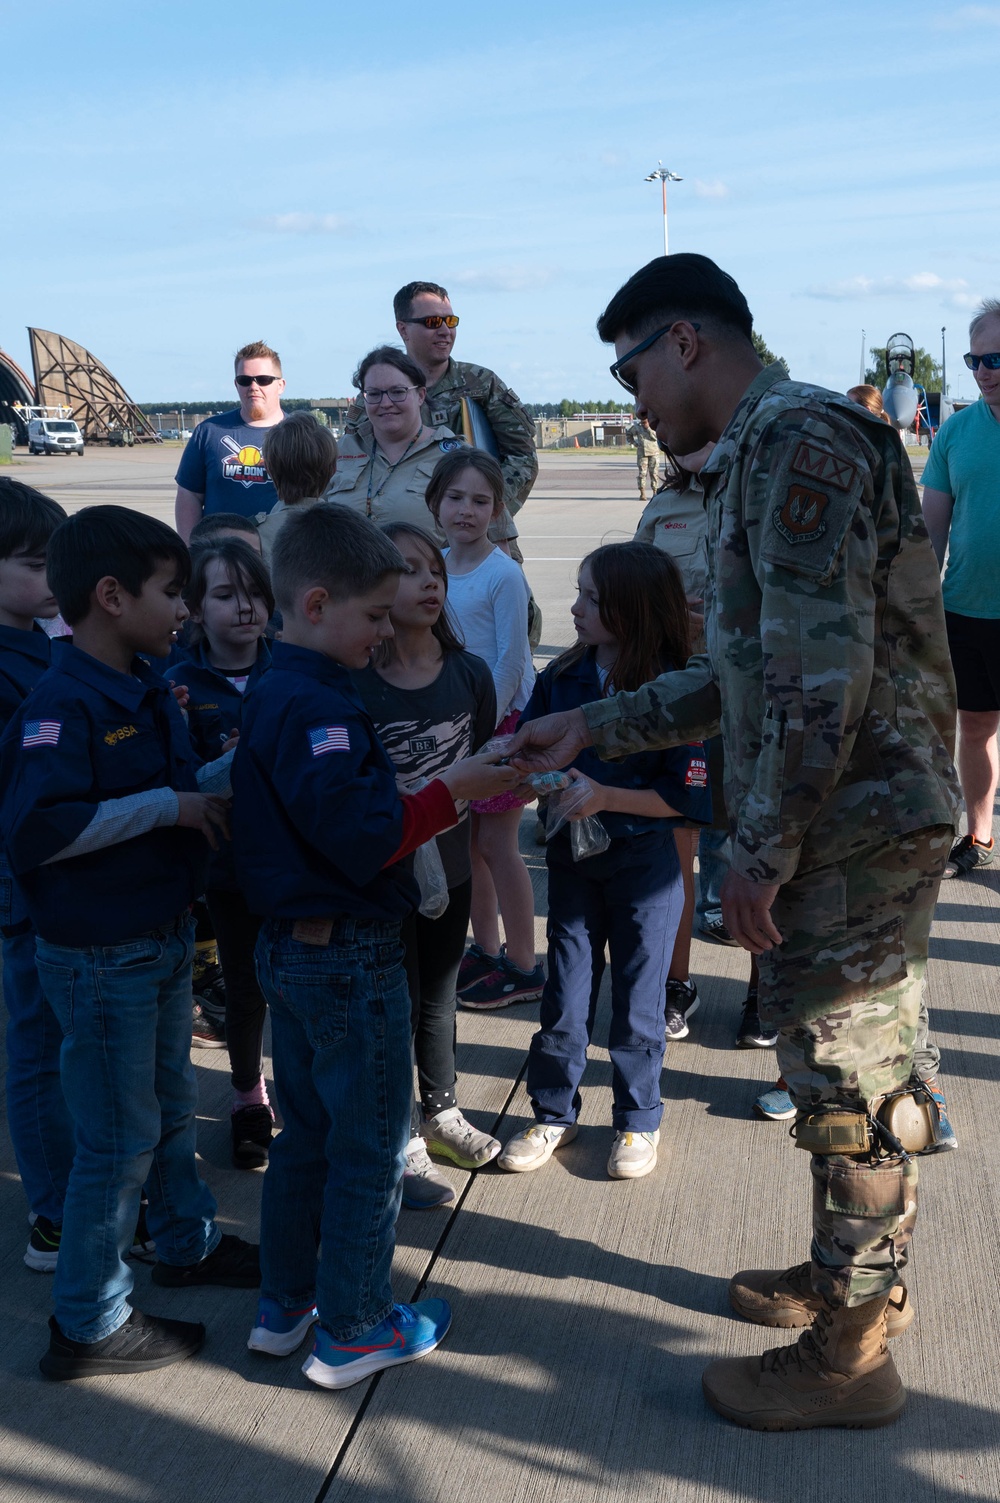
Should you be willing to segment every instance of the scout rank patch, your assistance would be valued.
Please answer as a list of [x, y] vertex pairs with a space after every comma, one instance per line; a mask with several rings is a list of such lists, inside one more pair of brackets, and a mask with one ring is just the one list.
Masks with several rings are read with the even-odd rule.
[[817, 446], [804, 441], [799, 445], [790, 467], [793, 472], [808, 476], [812, 484], [797, 482], [789, 485], [783, 504], [771, 514], [775, 529], [791, 544], [808, 543], [821, 537], [827, 531], [823, 516], [830, 499], [828, 490], [814, 488], [819, 485], [847, 492], [851, 491], [857, 481], [858, 469], [853, 463]]

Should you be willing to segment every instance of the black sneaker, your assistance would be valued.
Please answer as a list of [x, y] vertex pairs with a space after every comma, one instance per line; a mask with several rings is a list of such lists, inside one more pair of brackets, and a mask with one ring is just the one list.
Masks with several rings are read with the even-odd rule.
[[210, 1014], [203, 1002], [195, 998], [192, 1005], [192, 1045], [202, 1048], [226, 1048], [226, 1039], [224, 1021]]
[[273, 1131], [273, 1118], [269, 1107], [262, 1105], [250, 1105], [238, 1109], [231, 1114], [232, 1160], [235, 1167], [243, 1169], [266, 1168]]
[[466, 951], [460, 964], [456, 987], [456, 991], [460, 996], [465, 990], [474, 986], [486, 976], [490, 975], [500, 966], [504, 953], [503, 945], [498, 954], [492, 955], [476, 943], [472, 943]]
[[750, 988], [748, 992], [743, 1007], [742, 1017], [737, 1032], [734, 1047], [743, 1049], [775, 1047], [777, 1040], [777, 1031], [762, 1023], [758, 1013], [758, 994], [756, 989]]
[[702, 921], [698, 930], [699, 935], [704, 939], [724, 945], [736, 947], [738, 943], [729, 932], [720, 915], [706, 916]]
[[966, 835], [953, 846], [943, 874], [944, 879], [968, 876], [977, 869], [991, 864], [995, 857], [995, 843], [992, 838], [988, 844], [981, 843], [970, 835]]
[[666, 1043], [683, 1040], [689, 1036], [687, 1020], [699, 1007], [700, 1001], [695, 983], [690, 980], [684, 981], [669, 978], [666, 984], [665, 1019]]
[[149, 1203], [147, 1198], [143, 1196], [140, 1202], [136, 1226], [133, 1236], [132, 1244], [126, 1256], [144, 1263], [153, 1263], [155, 1259], [155, 1242], [150, 1236], [146, 1220], [146, 1211]]
[[150, 1316], [133, 1309], [125, 1323], [111, 1335], [95, 1343], [72, 1342], [63, 1334], [54, 1317], [49, 1319], [50, 1348], [38, 1363], [42, 1374], [50, 1379], [67, 1380], [106, 1374], [117, 1374], [155, 1370], [195, 1355], [204, 1343], [205, 1325]]
[[151, 1276], [154, 1283], [163, 1287], [191, 1287], [209, 1285], [237, 1288], [257, 1288], [260, 1284], [259, 1248], [233, 1235], [223, 1234], [215, 1250], [194, 1265], [177, 1266], [158, 1261], [153, 1267]]
[[61, 1226], [54, 1225], [49, 1218], [37, 1214], [33, 1220], [31, 1232], [23, 1260], [28, 1268], [36, 1272], [51, 1273], [55, 1271], [61, 1238]]

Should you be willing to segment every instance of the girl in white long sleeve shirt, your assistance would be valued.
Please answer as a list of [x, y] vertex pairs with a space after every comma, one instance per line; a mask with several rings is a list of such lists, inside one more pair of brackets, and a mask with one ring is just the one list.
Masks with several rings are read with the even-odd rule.
[[[498, 735], [513, 731], [531, 693], [535, 677], [528, 638], [528, 584], [514, 560], [488, 540], [489, 525], [503, 509], [503, 475], [493, 458], [476, 450], [451, 453], [438, 463], [426, 494], [427, 504], [447, 539], [448, 606], [462, 633], [466, 649], [485, 659], [493, 676], [497, 701]], [[470, 1009], [492, 1009], [539, 997], [545, 977], [534, 952], [534, 902], [530, 879], [518, 848], [518, 832], [523, 799], [508, 793], [487, 801], [472, 801], [473, 888], [471, 913], [474, 942], [463, 963], [458, 982], [459, 1004]], [[502, 917], [506, 943], [501, 949], [499, 924]]]

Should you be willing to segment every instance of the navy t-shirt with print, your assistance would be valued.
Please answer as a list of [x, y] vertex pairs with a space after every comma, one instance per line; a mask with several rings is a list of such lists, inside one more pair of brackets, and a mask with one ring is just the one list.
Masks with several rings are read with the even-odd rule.
[[175, 480], [180, 487], [204, 496], [204, 515], [229, 511], [253, 518], [269, 512], [278, 502], [277, 492], [266, 471], [261, 452], [267, 428], [244, 423], [240, 409], [203, 420], [195, 429], [183, 452]]

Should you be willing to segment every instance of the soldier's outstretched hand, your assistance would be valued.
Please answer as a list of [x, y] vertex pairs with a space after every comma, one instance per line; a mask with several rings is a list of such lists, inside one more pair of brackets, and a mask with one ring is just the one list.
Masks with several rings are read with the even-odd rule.
[[554, 713], [529, 722], [517, 732], [508, 753], [511, 764], [521, 772], [530, 773], [556, 770], [566, 767], [581, 750], [592, 743], [591, 733], [581, 708]]
[[731, 936], [743, 947], [756, 956], [784, 942], [772, 919], [770, 911], [781, 884], [763, 884], [752, 882], [730, 870], [723, 881], [721, 892], [723, 921]]

